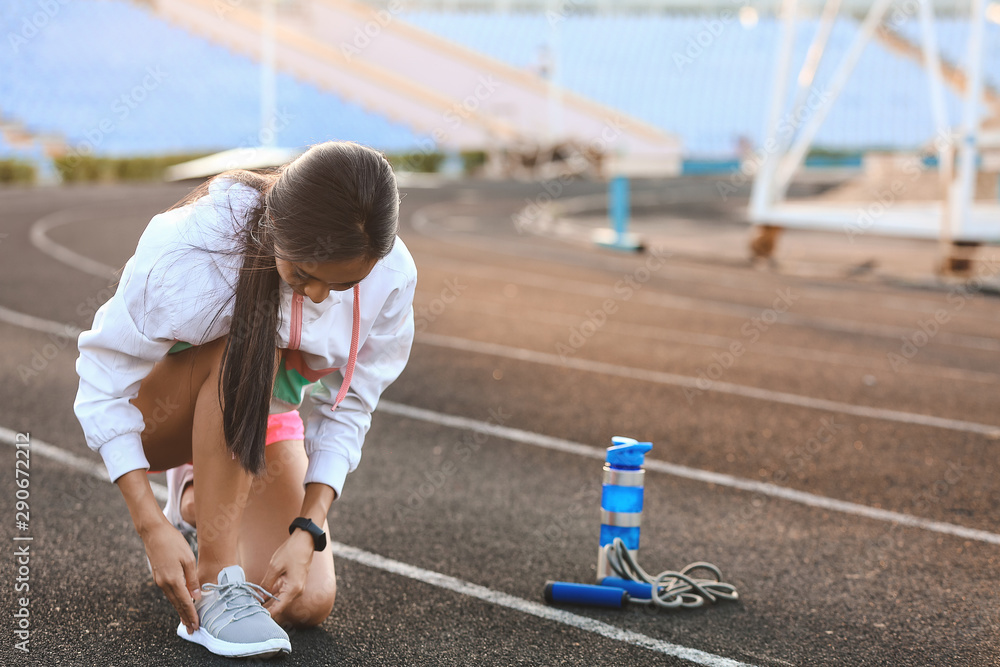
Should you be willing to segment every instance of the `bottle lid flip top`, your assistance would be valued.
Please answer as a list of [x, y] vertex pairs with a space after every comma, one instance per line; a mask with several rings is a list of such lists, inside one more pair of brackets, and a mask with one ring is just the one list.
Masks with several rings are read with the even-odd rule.
[[619, 436], [612, 437], [613, 446], [607, 449], [606, 462], [615, 468], [638, 469], [644, 464], [644, 455], [652, 449], [652, 443], [646, 442], [639, 442], [635, 439]]

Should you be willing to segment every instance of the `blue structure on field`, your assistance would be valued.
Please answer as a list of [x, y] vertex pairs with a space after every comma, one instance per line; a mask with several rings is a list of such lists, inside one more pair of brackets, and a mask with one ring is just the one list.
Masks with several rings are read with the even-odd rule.
[[595, 231], [594, 240], [600, 246], [616, 250], [635, 252], [643, 249], [643, 244], [637, 236], [628, 232], [628, 227], [630, 215], [630, 200], [629, 196], [630, 186], [628, 177], [623, 175], [616, 175], [611, 177], [608, 188], [609, 214], [611, 226], [610, 230], [601, 230]]

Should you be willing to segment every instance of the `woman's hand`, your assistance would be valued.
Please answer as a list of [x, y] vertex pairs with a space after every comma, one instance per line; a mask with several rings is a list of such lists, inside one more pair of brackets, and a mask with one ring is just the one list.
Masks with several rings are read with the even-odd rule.
[[296, 529], [274, 553], [270, 561], [268, 569], [260, 585], [279, 600], [268, 599], [264, 604], [273, 618], [280, 618], [287, 606], [303, 593], [314, 552], [314, 542], [311, 534], [304, 530]]
[[159, 586], [178, 613], [189, 634], [198, 629], [198, 616], [192, 598], [200, 598], [201, 593], [198, 581], [195, 556], [181, 532], [164, 519], [144, 530], [141, 535], [152, 570], [155, 583]]

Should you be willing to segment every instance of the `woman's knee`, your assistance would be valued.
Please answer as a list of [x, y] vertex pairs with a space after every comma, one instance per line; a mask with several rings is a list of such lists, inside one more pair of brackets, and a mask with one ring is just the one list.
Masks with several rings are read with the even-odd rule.
[[283, 625], [288, 625], [301, 629], [318, 626], [324, 622], [330, 615], [334, 606], [336, 595], [336, 578], [332, 574], [322, 586], [310, 586], [293, 602], [285, 609]]

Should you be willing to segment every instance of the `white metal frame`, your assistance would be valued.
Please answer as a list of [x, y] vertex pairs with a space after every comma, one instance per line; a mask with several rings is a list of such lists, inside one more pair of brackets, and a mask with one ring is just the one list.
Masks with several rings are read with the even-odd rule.
[[[731, 10], [740, 5], [751, 6], [762, 14], [775, 14], [780, 10], [783, 0], [746, 0], [738, 3], [734, 0], [560, 0], [561, 4], [575, 12], [608, 13], [633, 13], [646, 14], [652, 12], [673, 14], [682, 13], [694, 13], [717, 14], [722, 11]], [[405, 10], [492, 11], [498, 12], [511, 11], [545, 11], [552, 0], [398, 0]], [[953, 14], [964, 8], [967, 0], [932, 0], [937, 11]], [[871, 0], [843, 0], [843, 9], [855, 15], [862, 15], [869, 9]], [[364, 3], [380, 9], [385, 7], [385, 0], [360, 0]], [[802, 6], [811, 8], [822, 4], [824, 0], [803, 0]]]
[[[923, 204], [919, 211], [902, 204], [895, 205], [893, 213], [911, 218], [915, 215], [934, 225], [902, 224], [888, 216], [871, 232], [927, 237], [932, 234], [948, 245], [955, 239], [997, 241], [1000, 237], [1000, 205], [973, 205], [980, 131], [980, 108], [983, 103], [983, 45], [986, 16], [986, 0], [969, 0], [971, 32], [968, 47], [966, 81], [961, 125], [956, 134], [949, 128], [945, 109], [942, 67], [933, 27], [933, 0], [920, 0], [921, 43], [924, 62], [930, 81], [929, 95], [937, 132], [934, 138], [947, 200], [936, 205]], [[782, 0], [782, 34], [776, 58], [763, 160], [754, 180], [749, 211], [751, 222], [763, 224], [826, 228], [844, 225], [845, 212], [811, 210], [804, 204], [786, 204], [787, 189], [830, 109], [846, 85], [864, 49], [871, 40], [891, 4], [891, 0], [875, 0], [860, 26], [856, 36], [832, 77], [827, 97], [817, 107], [793, 139], [777, 142], [778, 127], [785, 104], [790, 63], [795, 37], [798, 0]], [[827, 38], [837, 15], [838, 0], [828, 0], [819, 28], [799, 76], [793, 113], [800, 110], [824, 51]], [[958, 159], [955, 166], [952, 157], [956, 142]]]

